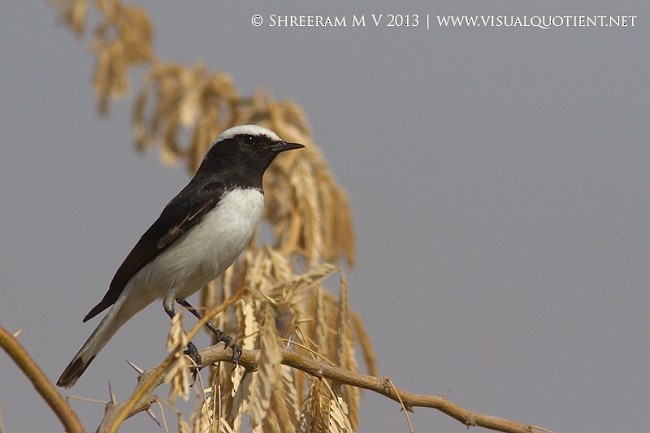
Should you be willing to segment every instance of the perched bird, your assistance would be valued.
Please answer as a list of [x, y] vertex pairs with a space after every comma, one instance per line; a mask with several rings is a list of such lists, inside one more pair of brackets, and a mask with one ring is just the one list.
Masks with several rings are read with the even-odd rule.
[[[264, 201], [262, 179], [264, 172], [279, 153], [305, 146], [284, 141], [270, 130], [256, 125], [244, 125], [231, 128], [220, 134], [205, 156], [198, 170], [187, 186], [169, 202], [153, 225], [144, 233], [116, 272], [104, 297], [84, 318], [84, 323], [111, 306], [107, 314], [58, 379], [57, 386], [72, 387], [99, 352], [126, 321], [155, 300], [162, 298], [165, 311], [173, 318], [175, 301], [186, 307], [196, 316], [201, 316], [185, 299], [219, 276], [237, 259], [248, 243], [261, 216]], [[210, 324], [210, 329], [217, 334], [217, 339], [233, 347], [233, 357], [236, 362], [241, 349], [232, 344], [232, 339]], [[188, 345], [189, 353], [198, 356], [195, 346]]]

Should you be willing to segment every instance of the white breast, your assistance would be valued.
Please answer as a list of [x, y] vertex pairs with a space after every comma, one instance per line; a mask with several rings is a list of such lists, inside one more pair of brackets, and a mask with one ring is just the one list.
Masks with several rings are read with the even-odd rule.
[[264, 200], [261, 191], [254, 189], [235, 189], [224, 194], [217, 206], [205, 215], [200, 223], [191, 229], [174, 243], [163, 253], [138, 273], [134, 289], [142, 294], [148, 291], [150, 296], [157, 298], [163, 297], [171, 286], [175, 286], [176, 297], [187, 297], [224, 272], [239, 256], [250, 240], [261, 215]]

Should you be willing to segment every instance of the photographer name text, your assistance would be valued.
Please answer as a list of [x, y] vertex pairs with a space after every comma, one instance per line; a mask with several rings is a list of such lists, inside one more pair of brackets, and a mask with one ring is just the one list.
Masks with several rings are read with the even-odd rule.
[[501, 15], [447, 15], [375, 13], [371, 14], [333, 15], [289, 15], [271, 14], [264, 16], [257, 14], [252, 16], [251, 23], [257, 27], [263, 26], [273, 28], [309, 28], [313, 27], [328, 28], [354, 27], [421, 28], [429, 29], [433, 27], [444, 28], [470, 28], [474, 27], [497, 28], [531, 28], [547, 30], [552, 28], [573, 27], [620, 28], [636, 27], [638, 16], [634, 15], [535, 15], [531, 16]]

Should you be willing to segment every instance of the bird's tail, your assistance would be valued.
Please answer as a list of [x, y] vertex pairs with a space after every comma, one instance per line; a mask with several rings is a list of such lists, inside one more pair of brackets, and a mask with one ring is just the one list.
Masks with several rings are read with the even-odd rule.
[[125, 298], [121, 299], [113, 306], [63, 372], [57, 382], [57, 385], [66, 388], [72, 387], [84, 372], [95, 357], [119, 329], [133, 314], [128, 314], [122, 307]]

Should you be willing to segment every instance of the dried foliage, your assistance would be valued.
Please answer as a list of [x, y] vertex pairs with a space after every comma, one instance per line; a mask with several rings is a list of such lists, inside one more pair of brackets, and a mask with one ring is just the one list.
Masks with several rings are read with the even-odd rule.
[[[96, 20], [90, 47], [96, 58], [93, 80], [99, 113], [107, 114], [110, 101], [128, 94], [131, 69], [140, 66], [144, 75], [133, 106], [133, 135], [138, 152], [157, 148], [164, 163], [184, 162], [191, 173], [195, 171], [215, 137], [223, 130], [237, 124], [253, 123], [267, 126], [286, 140], [305, 144], [306, 149], [280, 156], [265, 174], [265, 217], [272, 239], [266, 246], [252, 241], [243, 258], [201, 291], [201, 306], [216, 316], [210, 320], [218, 327], [236, 338], [244, 350], [239, 366], [234, 369], [220, 361], [212, 365], [207, 386], [201, 385], [195, 410], [188, 419], [178, 410], [178, 432], [302, 432], [357, 432], [360, 388], [368, 388], [401, 402], [405, 409], [418, 405], [434, 407], [468, 424], [510, 431], [533, 431], [529, 427], [463, 410], [439, 397], [419, 396], [399, 390], [389, 380], [360, 375], [356, 347], [360, 349], [367, 371], [374, 377], [379, 371], [369, 338], [358, 315], [350, 310], [347, 279], [336, 265], [327, 263], [354, 262], [354, 235], [347, 196], [335, 180], [318, 146], [313, 142], [304, 112], [293, 102], [276, 100], [262, 89], [249, 97], [241, 96], [229, 74], [211, 70], [199, 63], [191, 67], [161, 60], [153, 52], [153, 30], [146, 11], [118, 0], [49, 0], [57, 6], [60, 18], [79, 37], [83, 37], [90, 20]], [[98, 431], [115, 431], [126, 417], [149, 408], [160, 399], [152, 394], [162, 381], [171, 384], [167, 404], [172, 406], [178, 396], [187, 400], [190, 396], [188, 368], [190, 359], [182, 354], [189, 337], [184, 333], [180, 314], [174, 318], [168, 340], [169, 355], [157, 368], [143, 372], [132, 396], [125, 403], [111, 403]], [[335, 274], [340, 275], [337, 297], [326, 286]], [[189, 333], [190, 338], [198, 329], [198, 324]]]
[[[265, 174], [265, 218], [273, 240], [265, 248], [252, 243], [242, 260], [202, 291], [202, 307], [209, 308], [222, 302], [244, 284], [250, 293], [234, 307], [215, 318], [214, 324], [239, 339], [243, 349], [260, 349], [259, 370], [254, 373], [214, 365], [211, 371], [212, 382], [189, 423], [198, 431], [206, 425], [217, 431], [240, 431], [244, 414], [254, 432], [307, 431], [329, 431], [328, 419], [332, 413], [332, 431], [356, 431], [359, 392], [303, 373], [280, 364], [280, 346], [289, 347], [314, 359], [356, 370], [355, 339], [364, 340], [360, 346], [372, 362], [367, 369], [377, 371], [367, 335], [354, 326], [347, 301], [347, 285], [342, 275], [340, 301], [322, 285], [323, 280], [341, 271], [331, 264], [343, 259], [350, 265], [354, 260], [354, 236], [347, 196], [335, 180], [322, 154], [312, 139], [305, 115], [294, 102], [275, 100], [271, 95], [261, 90], [251, 97], [242, 97], [230, 75], [198, 64], [191, 67], [159, 60], [152, 50], [152, 28], [146, 13], [140, 8], [114, 0], [57, 0], [61, 19], [80, 37], [98, 12], [90, 47], [96, 58], [93, 80], [99, 113], [105, 114], [112, 99], [125, 96], [129, 90], [129, 75], [134, 67], [145, 66], [144, 77], [133, 106], [135, 148], [142, 152], [156, 147], [164, 164], [184, 161], [190, 172], [195, 171], [213, 140], [222, 130], [237, 124], [254, 123], [266, 126], [285, 139], [306, 144], [305, 150], [280, 157]], [[170, 331], [168, 347], [174, 357], [164, 379], [170, 384], [170, 404], [179, 396], [189, 398], [188, 358], [182, 354], [187, 340], [178, 315]], [[179, 416], [179, 431], [192, 430]], [[310, 406], [317, 414], [315, 421], [311, 419]]]
[[[346, 300], [341, 302], [323, 286], [323, 282], [341, 271], [332, 265], [323, 264], [299, 274], [285, 256], [270, 246], [246, 252], [240, 267], [244, 267], [245, 283], [249, 293], [236, 305], [231, 332], [241, 332], [242, 348], [250, 350], [259, 350], [259, 369], [253, 374], [248, 387], [243, 387], [246, 374], [241, 367], [232, 370], [219, 367], [216, 372], [221, 389], [220, 394], [225, 422], [236, 430], [241, 424], [241, 409], [248, 413], [252, 430], [256, 432], [326, 431], [317, 427], [328, 421], [330, 412], [336, 412], [338, 419], [345, 417], [345, 423], [356, 427], [348, 431], [356, 431], [359, 396], [357, 389], [307, 375], [300, 371], [280, 365], [280, 347], [284, 346], [312, 359], [334, 365], [342, 358], [346, 368], [357, 366], [354, 353], [355, 341]], [[239, 279], [225, 276], [224, 280], [235, 281]], [[331, 407], [330, 400], [341, 403]], [[242, 329], [237, 329], [237, 323], [243, 324]], [[342, 294], [348, 289], [342, 284]], [[315, 401], [319, 402], [319, 407], [313, 406]]]

